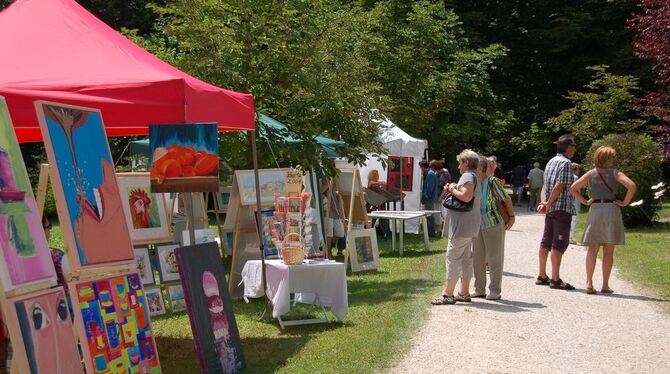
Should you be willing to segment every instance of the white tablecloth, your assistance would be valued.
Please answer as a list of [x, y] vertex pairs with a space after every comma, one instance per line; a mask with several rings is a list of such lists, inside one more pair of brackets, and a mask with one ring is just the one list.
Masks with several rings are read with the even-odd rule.
[[[317, 294], [320, 301], [319, 304], [330, 308], [339, 321], [343, 320], [348, 311], [348, 302], [346, 276], [346, 269], [343, 263], [324, 263], [295, 265], [287, 266], [280, 260], [266, 260], [266, 272], [268, 288], [266, 292], [273, 305], [273, 317], [277, 318], [287, 313], [290, 309], [290, 294], [294, 292], [297, 301], [311, 304]], [[242, 272], [245, 298], [255, 298], [262, 297], [262, 272], [260, 259], [246, 262]]]

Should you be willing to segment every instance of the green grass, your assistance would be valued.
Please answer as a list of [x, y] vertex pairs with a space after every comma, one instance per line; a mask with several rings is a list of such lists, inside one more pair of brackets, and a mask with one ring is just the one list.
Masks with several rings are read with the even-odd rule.
[[[431, 240], [432, 252], [424, 253], [422, 235], [406, 235], [404, 257], [390, 251], [390, 241], [380, 241], [381, 272], [347, 276], [349, 311], [343, 322], [313, 325], [288, 327], [282, 331], [276, 321], [265, 322], [262, 317], [264, 308], [262, 299], [253, 299], [248, 304], [243, 301], [234, 301], [233, 305], [247, 364], [245, 372], [254, 373], [282, 372], [287, 373], [329, 373], [342, 372], [371, 373], [390, 366], [410, 348], [410, 341], [428, 315], [429, 299], [438, 293], [444, 282], [444, 251], [446, 240]], [[183, 313], [154, 317], [152, 321], [162, 368], [165, 373], [190, 373], [196, 371], [198, 366], [188, 315]], [[64, 248], [59, 228], [54, 226], [50, 243], [52, 247]], [[298, 309], [299, 315], [305, 315], [308, 310], [303, 307]]]
[[[626, 228], [626, 245], [616, 247], [614, 258], [614, 265], [624, 279], [637, 284], [649, 290], [654, 294], [654, 298], [665, 311], [670, 313], [670, 224], [670, 205], [666, 203], [663, 209], [658, 212], [658, 220], [653, 227], [642, 227]], [[581, 239], [588, 212], [584, 210], [580, 215], [576, 232], [576, 237]], [[596, 275], [600, 277], [600, 269], [596, 269]]]

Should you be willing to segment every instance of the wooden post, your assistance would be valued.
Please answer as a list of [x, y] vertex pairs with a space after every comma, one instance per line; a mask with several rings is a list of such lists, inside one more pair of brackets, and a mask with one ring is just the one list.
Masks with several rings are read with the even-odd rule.
[[37, 189], [36, 194], [36, 201], [38, 213], [40, 217], [43, 215], [48, 185], [49, 175], [49, 164], [41, 164], [40, 169], [39, 180]]

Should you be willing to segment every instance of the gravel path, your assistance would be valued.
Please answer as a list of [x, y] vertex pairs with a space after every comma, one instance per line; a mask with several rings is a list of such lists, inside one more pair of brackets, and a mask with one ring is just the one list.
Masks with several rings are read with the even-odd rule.
[[[560, 372], [595, 373], [629, 372], [644, 373], [670, 373], [670, 317], [659, 310], [653, 297], [645, 296], [638, 288], [620, 279], [615, 268], [609, 284], [616, 292], [611, 295], [587, 295], [584, 290], [584, 269], [585, 247], [570, 246], [563, 259], [561, 278], [578, 288], [574, 291], [555, 290], [534, 284], [537, 270], [537, 250], [543, 227], [543, 215], [517, 212], [517, 223], [507, 234], [502, 300], [497, 302], [475, 299], [473, 303], [430, 307], [430, 318], [413, 340], [411, 352], [389, 373], [434, 373], [447, 372], [470, 373], [552, 373]], [[600, 263], [597, 264], [594, 285], [599, 289], [601, 280]], [[624, 245], [616, 250], [626, 250]]]

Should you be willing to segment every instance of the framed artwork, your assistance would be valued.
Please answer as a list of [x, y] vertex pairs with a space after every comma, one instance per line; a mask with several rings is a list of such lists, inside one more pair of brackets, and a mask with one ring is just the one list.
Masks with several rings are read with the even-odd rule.
[[149, 173], [118, 173], [117, 178], [122, 204], [131, 239], [134, 244], [141, 244], [163, 242], [170, 239], [169, 222], [164, 194], [158, 193], [151, 193]]
[[[213, 230], [209, 229], [194, 229], [195, 237], [195, 244], [199, 244], [211, 242], [216, 242], [216, 237]], [[188, 230], [182, 230], [182, 243], [184, 246], [191, 245], [190, 240], [190, 235]]]
[[80, 356], [78, 350], [66, 297], [62, 287], [58, 287], [5, 300], [3, 304], [3, 313], [6, 318], [5, 322], [12, 342], [14, 365], [16, 365], [21, 373], [83, 373]]
[[182, 247], [177, 250], [177, 256], [188, 312], [201, 369], [202, 373], [235, 373], [241, 370], [245, 364], [239, 333], [234, 315], [230, 296], [227, 291], [225, 273], [216, 243], [206, 243], [193, 246]]
[[183, 311], [187, 309], [187, 307], [183, 288], [181, 284], [175, 285], [168, 285], [167, 288], [169, 298], [169, 302], [172, 312], [178, 312]]
[[151, 284], [155, 283], [152, 269], [151, 264], [149, 252], [147, 247], [138, 247], [134, 248], [136, 263], [137, 261], [137, 270], [140, 276], [143, 285]]
[[260, 216], [261, 220], [261, 232], [263, 240], [264, 248], [264, 253], [265, 257], [276, 256], [278, 255], [278, 250], [272, 240], [272, 230], [275, 228], [274, 211], [270, 210], [266, 210], [261, 212]]
[[7, 291], [40, 283], [56, 284], [56, 275], [33, 192], [14, 130], [4, 98], [0, 96], [0, 249], [1, 253], [0, 266], [0, 289]]
[[[261, 169], [259, 172], [259, 183], [261, 195], [261, 205], [271, 205], [274, 201], [275, 193], [279, 193], [282, 196], [286, 196], [286, 174], [288, 169]], [[238, 189], [241, 195], [242, 205], [256, 205], [256, 192], [254, 170], [237, 170], [235, 173], [235, 178], [238, 184]]]
[[77, 281], [69, 284], [75, 315], [75, 322], [81, 343], [86, 372], [93, 373], [103, 372], [144, 373], [158, 374], [161, 373], [158, 355], [151, 326], [147, 302], [138, 273], [131, 273], [90, 281]]
[[162, 283], [179, 280], [179, 273], [176, 258], [175, 249], [179, 247], [179, 244], [172, 243], [168, 244], [156, 245], [156, 255], [158, 258], [160, 279]]
[[221, 185], [217, 194], [216, 195], [217, 203], [219, 212], [224, 213], [227, 211], [230, 200], [230, 196], [232, 191], [232, 186], [227, 186]]
[[407, 157], [389, 156], [388, 159], [387, 185], [399, 189], [402, 180], [402, 191], [412, 191], [412, 180], [414, 164], [414, 157]]
[[356, 230], [350, 230], [347, 235], [347, 247], [351, 261], [352, 272], [360, 272], [374, 270], [378, 270], [380, 263], [376, 232], [375, 229], [360, 229]]
[[130, 263], [134, 258], [133, 250], [123, 210], [112, 158], [109, 149], [101, 114], [98, 110], [36, 100], [35, 104], [47, 154], [50, 164], [50, 173], [61, 227], [72, 269], [76, 271], [83, 267], [103, 266], [121, 262]]
[[144, 292], [147, 301], [147, 305], [149, 310], [150, 316], [162, 315], [166, 313], [165, 305], [163, 299], [161, 287], [157, 286], [153, 286], [151, 287], [147, 287]]
[[150, 125], [149, 130], [151, 157], [151, 167], [150, 172], [152, 192], [218, 192], [219, 183], [218, 128], [215, 123], [198, 123], [200, 124]]

